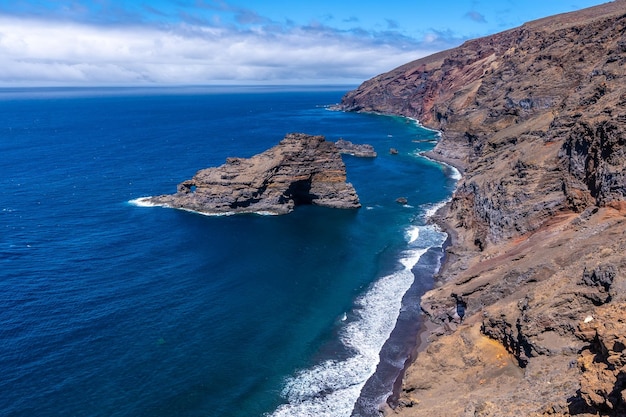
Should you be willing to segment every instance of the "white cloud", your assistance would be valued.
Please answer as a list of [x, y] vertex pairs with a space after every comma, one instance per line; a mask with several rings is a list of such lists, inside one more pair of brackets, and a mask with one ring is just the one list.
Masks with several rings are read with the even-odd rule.
[[322, 26], [310, 27], [260, 27], [244, 30], [233, 28], [195, 25], [183, 23], [169, 26], [104, 26], [64, 21], [47, 21], [26, 17], [0, 17], [0, 86], [47, 85], [146, 85], [266, 83], [270, 84], [297, 83], [355, 83], [435, 51], [435, 47], [399, 36], [397, 41], [388, 33], [375, 34], [349, 33]]

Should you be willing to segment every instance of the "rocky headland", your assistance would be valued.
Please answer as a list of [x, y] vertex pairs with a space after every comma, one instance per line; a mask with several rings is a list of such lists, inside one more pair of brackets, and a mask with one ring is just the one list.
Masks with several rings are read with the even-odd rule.
[[450, 203], [438, 212], [435, 219], [452, 237], [435, 288], [424, 295], [420, 306], [432, 322], [427, 344], [406, 371], [399, 392], [389, 401], [394, 408], [387, 412], [401, 416], [626, 416], [626, 0], [619, 0], [596, 7], [530, 22], [516, 29], [467, 42], [457, 48], [420, 59], [369, 80], [343, 98], [342, 109], [408, 116], [443, 134], [430, 156], [458, 167], [463, 174]]
[[179, 184], [175, 194], [143, 198], [142, 204], [163, 206], [210, 214], [258, 213], [285, 214], [291, 212], [298, 205], [315, 205], [334, 208], [351, 209], [360, 207], [358, 196], [353, 186], [346, 181], [346, 170], [339, 151], [333, 142], [328, 141], [322, 136], [315, 136], [299, 133], [291, 133], [272, 148], [250, 158], [228, 158], [223, 166], [200, 170], [190, 179]]

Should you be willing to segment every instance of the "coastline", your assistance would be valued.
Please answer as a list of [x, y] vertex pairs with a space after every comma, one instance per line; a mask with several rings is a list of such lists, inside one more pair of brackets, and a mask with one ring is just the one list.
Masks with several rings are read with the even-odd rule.
[[[413, 267], [414, 283], [403, 297], [402, 308], [408, 307], [405, 299], [414, 287], [422, 285], [418, 299], [419, 313], [408, 326], [415, 326], [411, 336], [413, 341], [401, 366], [393, 380], [391, 391], [384, 395], [379, 404], [369, 404], [376, 409], [367, 409], [368, 405], [359, 404], [371, 381], [379, 382], [380, 367], [383, 362], [385, 348], [392, 339], [394, 333], [408, 330], [400, 324], [401, 314], [398, 318], [392, 332], [379, 353], [380, 359], [377, 369], [363, 387], [355, 405], [352, 415], [358, 412], [365, 413], [370, 412], [378, 414], [388, 415], [398, 406], [404, 377], [408, 369], [415, 361], [419, 353], [425, 350], [429, 344], [429, 337], [441, 327], [433, 322], [422, 309], [420, 304], [423, 296], [426, 292], [433, 289], [441, 273], [445, 268], [449, 255], [447, 249], [457, 237], [453, 228], [447, 226], [439, 213], [446, 210], [450, 203], [450, 199], [438, 203], [431, 211], [426, 213], [426, 224], [434, 224], [447, 236], [440, 247], [434, 247], [429, 250], [440, 250], [441, 252], [437, 257], [438, 266], [429, 272], [430, 285], [424, 285], [424, 276], [420, 276], [416, 270], [418, 265], [425, 259], [424, 255]], [[434, 149], [418, 154], [424, 158], [444, 166], [451, 171], [450, 177], [458, 182], [462, 179], [466, 168], [459, 159], [444, 156], [436, 153]], [[402, 118], [413, 123], [423, 129], [437, 134], [437, 143], [440, 144], [443, 139], [443, 132], [423, 125], [418, 119], [398, 114], [377, 112], [365, 112], [377, 115]], [[330, 111], [346, 111], [338, 106], [328, 106]]]
[[[393, 412], [400, 403], [400, 399], [404, 378], [408, 369], [415, 361], [420, 353], [427, 349], [431, 341], [431, 336], [442, 332], [441, 325], [434, 322], [422, 308], [421, 303], [422, 298], [428, 291], [433, 290], [441, 279], [442, 274], [452, 255], [448, 250], [458, 238], [456, 231], [445, 222], [444, 215], [451, 201], [452, 194], [447, 200], [442, 201], [426, 212], [425, 216], [427, 224], [435, 225], [446, 236], [441, 246], [431, 247], [428, 252], [440, 252], [435, 254], [437, 266], [423, 273], [423, 263], [428, 261], [426, 256], [421, 257], [411, 270], [414, 276], [414, 282], [403, 298], [402, 309], [409, 309], [416, 304], [419, 312], [407, 322], [407, 317], [404, 318], [405, 323], [401, 323], [403, 313], [399, 316], [391, 334], [380, 352], [380, 362], [375, 373], [371, 377], [363, 388], [355, 406], [352, 415], [369, 415], [367, 411], [386, 416]], [[385, 348], [393, 339], [394, 333], [408, 332], [412, 340], [402, 364], [393, 380], [391, 390], [375, 406], [375, 410], [368, 409], [359, 403], [371, 380], [375, 380], [380, 384], [380, 367], [388, 357], [385, 356]], [[419, 153], [422, 157], [445, 167], [449, 170], [448, 176], [457, 182], [461, 180], [464, 174], [464, 166], [458, 159], [442, 156], [433, 150]], [[438, 133], [438, 144], [443, 138], [443, 132], [424, 126], [416, 119], [399, 115], [377, 113], [385, 116], [400, 117], [414, 122], [421, 128]], [[412, 302], [410, 293], [418, 288], [419, 294], [415, 300], [415, 292]]]
[[[389, 401], [389, 397], [399, 393], [400, 386], [404, 372], [421, 349], [418, 342], [420, 339], [424, 342], [429, 333], [424, 332], [425, 327], [429, 329], [428, 320], [421, 312], [419, 301], [424, 293], [432, 288], [435, 273], [438, 268], [443, 255], [443, 242], [438, 246], [433, 246], [424, 252], [417, 263], [411, 268], [412, 284], [403, 295], [398, 316], [392, 330], [378, 353], [379, 361], [374, 372], [365, 383], [355, 404], [352, 416], [378, 416], [381, 410]], [[421, 347], [425, 348], [426, 344], [422, 342]]]
[[[379, 411], [385, 416], [391, 414], [400, 404], [400, 398], [405, 376], [409, 368], [415, 361], [420, 353], [428, 348], [432, 334], [442, 333], [441, 325], [434, 322], [421, 305], [422, 298], [427, 291], [434, 289], [438, 281], [441, 281], [447, 267], [451, 263], [454, 256], [448, 249], [459, 240], [456, 230], [447, 223], [444, 218], [451, 200], [449, 199], [436, 208], [434, 212], [427, 215], [427, 222], [436, 225], [442, 232], [446, 234], [446, 238], [440, 249], [442, 253], [439, 258], [439, 266], [432, 273], [432, 282], [429, 288], [425, 288], [419, 298], [420, 306], [420, 313], [418, 317], [418, 329], [415, 335], [414, 344], [399, 373], [394, 381], [391, 394], [387, 396], [385, 402], [380, 404]], [[443, 156], [433, 150], [419, 154], [425, 158], [453, 169], [451, 177], [458, 182], [463, 178], [465, 168], [458, 159]], [[443, 140], [443, 132], [423, 126], [416, 119], [406, 118], [415, 122], [422, 128], [439, 133], [439, 141]], [[416, 282], [419, 278], [416, 272], [415, 276]]]
[[378, 411], [382, 412], [385, 416], [393, 412], [399, 404], [404, 377], [408, 369], [414, 362], [418, 354], [425, 350], [429, 345], [431, 335], [435, 332], [438, 327], [438, 325], [431, 321], [425, 314], [420, 317], [420, 329], [417, 335], [416, 342], [409, 356], [406, 360], [403, 367], [393, 385], [392, 393], [380, 407]]
[[[402, 368], [394, 381], [391, 394], [386, 399], [384, 403], [380, 404], [379, 410], [385, 417], [393, 412], [399, 404], [405, 376], [409, 368], [415, 361], [420, 353], [426, 350], [430, 343], [431, 336], [440, 331], [441, 326], [433, 321], [422, 309], [420, 304], [420, 313], [418, 317], [418, 330], [415, 336], [414, 343], [409, 355], [406, 359]], [[439, 224], [435, 222], [446, 233], [447, 237], [441, 248], [441, 254], [439, 258], [439, 266], [432, 274], [433, 282], [429, 289], [433, 289], [441, 273], [444, 269], [449, 257], [447, 249], [452, 243], [452, 233], [446, 230]], [[420, 303], [423, 296], [427, 290], [422, 292], [420, 299]], [[446, 203], [440, 210], [446, 207], [450, 203]], [[428, 219], [432, 221], [436, 214]], [[416, 273], [416, 280], [419, 278]]]
[[345, 111], [374, 111], [412, 116], [444, 131], [443, 140], [423, 156], [455, 166], [462, 174], [451, 201], [431, 219], [450, 235], [449, 246], [434, 288], [422, 296], [420, 305], [425, 315], [440, 326], [429, 339], [424, 329], [414, 343], [421, 349], [395, 386], [400, 398], [390, 397], [388, 414], [410, 417], [446, 417], [451, 415], [546, 416], [593, 415], [626, 416], [626, 385], [623, 381], [626, 339], [623, 327], [626, 302], [626, 239], [626, 177], [623, 139], [626, 125], [623, 61], [613, 58], [625, 51], [621, 42], [626, 25], [626, 0], [617, 1], [540, 19], [500, 33], [468, 41], [460, 46], [401, 66], [363, 82], [359, 88], [345, 95], [342, 104]]

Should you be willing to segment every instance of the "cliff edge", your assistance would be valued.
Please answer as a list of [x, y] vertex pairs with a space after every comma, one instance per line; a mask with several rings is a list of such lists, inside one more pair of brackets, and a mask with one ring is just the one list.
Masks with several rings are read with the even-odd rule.
[[460, 47], [417, 60], [369, 80], [343, 98], [341, 106], [344, 110], [387, 113], [417, 118], [423, 125], [442, 131], [442, 138], [430, 156], [459, 167], [464, 172], [450, 203], [434, 219], [452, 235], [452, 245], [447, 248], [446, 261], [437, 278], [437, 286], [422, 298], [421, 309], [439, 326], [430, 336], [430, 343], [405, 373], [401, 391], [391, 402], [398, 416], [463, 416], [626, 415], [626, 157], [626, 0], [618, 0], [595, 7], [538, 20], [508, 31], [464, 43]]

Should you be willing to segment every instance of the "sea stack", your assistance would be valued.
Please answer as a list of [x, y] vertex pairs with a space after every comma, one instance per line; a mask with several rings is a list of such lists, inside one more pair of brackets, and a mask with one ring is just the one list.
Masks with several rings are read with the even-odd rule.
[[324, 136], [315, 136], [299, 133], [289, 133], [277, 145], [268, 150], [249, 158], [228, 158], [225, 164], [219, 167], [203, 169], [197, 172], [194, 177], [179, 184], [175, 194], [143, 198], [142, 203], [182, 209], [208, 214], [260, 213], [277, 214], [285, 214], [291, 212], [298, 205], [315, 205], [334, 208], [351, 209], [360, 207], [359, 198], [353, 186], [346, 181], [346, 170], [340, 154], [334, 143], [325, 140]]
[[[342, 109], [408, 116], [442, 132], [441, 140], [429, 156], [453, 164], [464, 172], [450, 203], [437, 214], [436, 221], [446, 229], [452, 238], [436, 287], [422, 298], [421, 307], [438, 328], [430, 335], [430, 343], [406, 371], [401, 389], [391, 401], [397, 416], [513, 416], [626, 415], [626, 202], [626, 1], [618, 0], [595, 7], [534, 21], [508, 31], [464, 43], [460, 47], [418, 60], [367, 81], [343, 98]], [[465, 302], [463, 321], [456, 314], [458, 296]]]
[[335, 144], [338, 149], [340, 153], [349, 155], [357, 157], [368, 158], [373, 158], [377, 157], [377, 153], [371, 145], [367, 144], [355, 144], [349, 141], [340, 138], [340, 139], [335, 142]]

